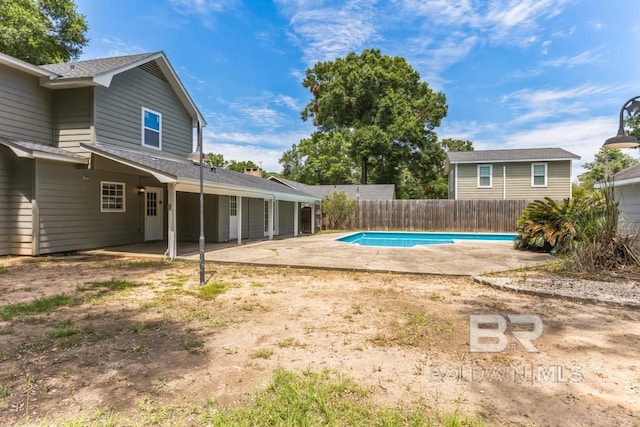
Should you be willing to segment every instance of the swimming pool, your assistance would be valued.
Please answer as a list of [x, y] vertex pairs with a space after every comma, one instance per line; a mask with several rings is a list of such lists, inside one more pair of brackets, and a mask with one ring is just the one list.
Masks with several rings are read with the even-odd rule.
[[337, 240], [343, 242], [366, 246], [399, 247], [412, 247], [418, 245], [426, 245], [451, 244], [457, 241], [485, 241], [489, 242], [504, 241], [508, 241], [512, 242], [518, 234], [504, 233], [453, 233], [431, 232], [382, 232], [369, 231], [365, 232], [359, 232], [336, 239]]

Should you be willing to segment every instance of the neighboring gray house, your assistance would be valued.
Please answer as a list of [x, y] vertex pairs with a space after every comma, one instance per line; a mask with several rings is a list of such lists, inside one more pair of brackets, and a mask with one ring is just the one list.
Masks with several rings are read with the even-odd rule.
[[[620, 213], [618, 227], [621, 234], [640, 235], [640, 164], [630, 167], [613, 175], [614, 196], [619, 205]], [[640, 248], [640, 238], [635, 242]]]
[[[166, 239], [168, 256], [175, 257], [178, 240], [197, 241], [199, 233], [199, 166], [185, 159], [193, 151], [194, 129], [201, 135], [205, 121], [163, 53], [151, 53], [43, 66], [35, 66], [0, 53], [0, 255], [34, 255]], [[205, 238], [216, 242], [299, 233], [299, 203], [313, 203], [318, 197], [264, 179], [226, 170], [205, 168]]]
[[391, 200], [395, 199], [395, 184], [371, 184], [363, 185], [359, 184], [345, 185], [310, 185], [275, 176], [272, 176], [267, 179], [280, 183], [293, 189], [299, 190], [314, 195], [320, 199], [333, 192], [345, 192], [347, 196], [355, 200]]
[[546, 197], [558, 200], [572, 197], [571, 175], [572, 171], [572, 161], [580, 159], [580, 157], [561, 148], [539, 148], [533, 149], [487, 150], [456, 152], [448, 152], [444, 171], [448, 176], [449, 185], [448, 198], [457, 200], [472, 199], [540, 199]]

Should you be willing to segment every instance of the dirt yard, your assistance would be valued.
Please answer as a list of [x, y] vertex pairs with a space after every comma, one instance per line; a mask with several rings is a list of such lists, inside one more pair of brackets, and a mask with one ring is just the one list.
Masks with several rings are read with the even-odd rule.
[[[109, 410], [116, 411], [123, 425], [146, 424], [174, 425], [169, 408], [197, 408], [212, 402], [222, 406], [238, 404], [251, 393], [265, 387], [278, 367], [295, 372], [328, 370], [349, 377], [370, 390], [370, 397], [377, 406], [404, 407], [419, 403], [434, 412], [458, 410], [489, 425], [640, 425], [640, 311], [612, 306], [578, 303], [500, 291], [473, 282], [470, 278], [215, 265], [208, 265], [207, 280], [221, 283], [222, 294], [210, 297], [199, 292], [197, 263], [165, 263], [134, 258], [71, 256], [56, 258], [0, 258], [0, 315], [0, 373], [0, 425], [56, 423], [71, 417]], [[473, 314], [535, 314], [544, 322], [543, 336], [533, 342], [539, 353], [527, 352], [507, 329], [508, 348], [496, 353], [471, 353], [469, 316]], [[64, 293], [57, 306], [40, 312], [14, 313], [9, 308], [39, 300], [51, 301]]]

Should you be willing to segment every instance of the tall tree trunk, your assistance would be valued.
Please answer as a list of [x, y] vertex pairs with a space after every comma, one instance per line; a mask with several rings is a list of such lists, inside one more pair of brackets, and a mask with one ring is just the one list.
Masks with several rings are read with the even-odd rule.
[[361, 182], [359, 182], [363, 185], [367, 185], [367, 157], [362, 157], [361, 162]]

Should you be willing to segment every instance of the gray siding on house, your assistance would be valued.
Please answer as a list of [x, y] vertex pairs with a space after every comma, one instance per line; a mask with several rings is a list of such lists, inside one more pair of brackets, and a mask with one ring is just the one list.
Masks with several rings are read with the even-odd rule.
[[34, 161], [30, 159], [25, 159], [9, 156], [10, 162], [12, 162], [11, 169], [10, 187], [8, 201], [10, 209], [10, 219], [9, 223], [10, 237], [10, 253], [13, 255], [34, 255], [33, 238], [33, 189]]
[[162, 151], [182, 157], [186, 157], [192, 150], [193, 131], [191, 118], [169, 84], [165, 81], [139, 68], [136, 68], [115, 76], [109, 88], [99, 87], [95, 88], [94, 98], [95, 108], [94, 117], [96, 141], [153, 153], [158, 151], [142, 146], [142, 106], [162, 114]]
[[[619, 232], [624, 235], [640, 236], [640, 183], [635, 184], [615, 187], [615, 199], [619, 204], [620, 213], [618, 225]], [[640, 238], [638, 238], [635, 243], [638, 248], [640, 248]]]
[[[492, 174], [492, 188], [478, 188], [477, 183], [477, 164], [458, 164], [458, 191], [457, 196], [458, 200], [471, 199], [503, 199], [503, 192], [506, 193], [506, 199], [539, 199], [546, 197], [559, 200], [570, 196], [570, 161], [551, 161], [547, 162], [529, 162], [493, 163]], [[531, 167], [532, 163], [547, 163], [547, 187], [532, 187]], [[506, 167], [506, 186], [504, 186], [503, 174], [505, 170]]]
[[0, 256], [10, 254], [10, 240], [9, 229], [10, 216], [9, 195], [11, 179], [11, 175], [9, 157], [13, 155], [8, 148], [0, 145]]
[[[40, 254], [136, 243], [144, 241], [144, 219], [141, 214], [144, 208], [144, 200], [137, 193], [137, 186], [141, 178], [132, 174], [124, 175], [105, 171], [77, 169], [76, 165], [45, 161], [38, 161], [38, 204], [40, 221], [39, 226]], [[125, 212], [100, 212], [100, 203], [101, 181], [121, 182], [125, 184]]]
[[224, 242], [229, 240], [229, 196], [218, 196], [218, 215], [217, 219], [218, 225], [218, 242]]
[[279, 208], [278, 227], [279, 235], [292, 235], [294, 231], [294, 211], [295, 203], [288, 201], [279, 201]]
[[[177, 192], [177, 237], [178, 241], [199, 241], [200, 229], [199, 193], [191, 193]], [[219, 196], [213, 195], [205, 195], [204, 200], [204, 234], [206, 242], [220, 242], [218, 230], [219, 226]]]
[[92, 130], [93, 88], [75, 88], [77, 89], [58, 90], [53, 92], [54, 106], [54, 120], [55, 124], [54, 137], [55, 143], [58, 147], [67, 149], [72, 152], [79, 153], [87, 151], [79, 147], [79, 143], [86, 143], [93, 142], [92, 135]]
[[10, 68], [0, 65], [0, 113], [0, 135], [48, 145], [53, 145], [51, 103], [51, 92], [47, 89], [40, 87], [38, 78]]
[[264, 231], [264, 199], [250, 198], [243, 198], [243, 201], [247, 199], [248, 205], [248, 209], [244, 210], [245, 206], [243, 204], [243, 219], [247, 222], [243, 226], [243, 236], [245, 228], [248, 232], [247, 237], [252, 239], [263, 238], [265, 234]]

